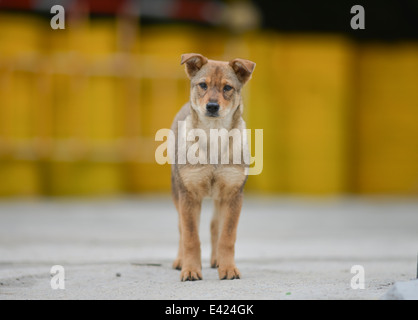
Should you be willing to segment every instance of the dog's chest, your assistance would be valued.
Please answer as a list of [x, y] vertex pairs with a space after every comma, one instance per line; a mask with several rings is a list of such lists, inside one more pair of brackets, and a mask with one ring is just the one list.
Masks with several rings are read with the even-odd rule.
[[241, 188], [241, 187], [245, 181], [245, 168], [241, 165], [184, 165], [179, 171], [183, 183], [186, 189], [203, 197], [209, 196], [218, 198], [227, 193], [237, 188]]
[[[184, 149], [182, 149], [184, 161], [188, 164], [210, 164], [214, 165], [223, 164], [244, 164], [244, 159], [247, 154], [247, 139], [245, 129], [245, 123], [241, 118], [237, 127], [229, 130], [225, 129], [225, 124], [220, 122], [216, 125], [207, 126], [203, 125], [197, 128], [193, 127], [192, 119], [189, 115], [186, 119], [184, 128], [178, 132], [178, 141], [184, 142]], [[230, 120], [225, 122], [230, 122]]]
[[226, 143], [222, 143], [222, 138], [213, 134], [214, 127], [209, 128], [202, 126], [195, 131], [190, 140], [190, 130], [193, 128], [191, 119], [189, 116], [186, 120], [186, 130], [179, 132], [179, 140], [184, 139], [186, 147], [184, 156], [186, 161], [185, 165], [178, 165], [180, 177], [185, 188], [190, 191], [201, 197], [209, 196], [218, 198], [234, 189], [241, 188], [246, 180], [244, 159], [243, 154], [244, 149], [243, 146], [246, 142], [245, 136], [241, 135], [244, 131], [245, 127], [245, 123], [241, 121], [237, 132], [238, 136], [233, 138], [229, 136], [229, 131], [226, 132]]

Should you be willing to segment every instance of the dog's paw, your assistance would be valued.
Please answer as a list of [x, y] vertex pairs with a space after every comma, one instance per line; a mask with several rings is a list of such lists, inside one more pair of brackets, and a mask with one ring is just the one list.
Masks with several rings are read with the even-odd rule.
[[173, 262], [172, 267], [174, 269], [181, 270], [182, 268], [182, 262], [180, 258], [178, 258]]
[[201, 280], [203, 279], [201, 269], [193, 268], [182, 268], [180, 277], [181, 281], [190, 281]]
[[241, 274], [240, 272], [235, 265], [231, 265], [229, 266], [219, 266], [218, 269], [219, 279], [221, 280], [225, 280], [239, 279], [241, 278]]
[[211, 268], [217, 268], [218, 266], [217, 260], [213, 258], [211, 260], [210, 266], [211, 264]]

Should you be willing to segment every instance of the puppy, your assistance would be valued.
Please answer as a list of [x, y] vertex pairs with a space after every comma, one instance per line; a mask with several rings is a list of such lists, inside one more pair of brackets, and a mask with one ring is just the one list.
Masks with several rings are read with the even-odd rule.
[[[175, 206], [179, 214], [179, 224], [180, 238], [178, 255], [173, 264], [173, 268], [181, 270], [181, 281], [196, 280], [202, 280], [201, 251], [198, 231], [202, 199], [208, 196], [214, 199], [214, 212], [210, 227], [211, 231], [211, 267], [218, 268], [219, 279], [239, 279], [241, 275], [235, 264], [234, 254], [237, 229], [243, 198], [243, 189], [247, 178], [245, 161], [238, 163], [230, 161], [227, 165], [220, 161], [213, 163], [214, 157], [203, 148], [199, 148], [199, 159], [207, 158], [206, 164], [185, 162], [181, 164], [176, 161], [172, 165], [172, 194]], [[211, 137], [211, 129], [225, 129], [229, 132], [235, 128], [245, 133], [245, 123], [242, 118], [243, 106], [241, 91], [245, 83], [251, 78], [256, 63], [242, 59], [235, 59], [228, 62], [211, 60], [199, 54], [191, 53], [181, 55], [181, 65], [185, 64], [185, 70], [190, 82], [190, 101], [184, 105], [175, 118], [171, 128], [176, 138], [175, 154], [177, 159], [179, 148], [179, 123], [185, 124], [185, 136], [193, 129], [199, 129]], [[234, 151], [229, 143], [229, 160], [232, 160]], [[193, 142], [187, 141], [186, 148], [188, 152]], [[221, 159], [221, 153], [225, 149], [219, 148], [217, 158]], [[246, 151], [238, 150], [244, 158]], [[210, 141], [206, 145], [211, 145], [216, 141]]]

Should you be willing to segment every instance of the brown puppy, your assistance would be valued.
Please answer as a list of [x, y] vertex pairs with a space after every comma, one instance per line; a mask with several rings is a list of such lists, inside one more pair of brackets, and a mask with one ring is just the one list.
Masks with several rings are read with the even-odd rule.
[[[219, 161], [213, 164], [213, 158], [205, 148], [199, 149], [199, 159], [205, 158], [208, 162], [192, 164], [188, 159], [182, 164], [175, 162], [172, 166], [172, 191], [173, 199], [179, 215], [179, 223], [180, 239], [178, 255], [172, 267], [181, 270], [181, 281], [202, 279], [201, 254], [198, 230], [202, 199], [207, 196], [213, 197], [215, 210], [211, 225], [211, 242], [212, 246], [211, 263], [212, 268], [218, 267], [219, 279], [240, 279], [240, 273], [235, 264], [234, 253], [237, 227], [242, 204], [243, 190], [247, 177], [245, 161], [238, 163], [231, 161], [235, 151], [229, 143], [229, 164]], [[175, 155], [177, 160], [179, 151], [179, 123], [185, 124], [185, 136], [193, 129], [199, 129], [211, 137], [211, 129], [225, 129], [229, 132], [233, 129], [244, 131], [245, 123], [242, 118], [243, 105], [241, 95], [241, 90], [244, 84], [250, 79], [255, 66], [254, 62], [238, 58], [228, 62], [210, 60], [199, 54], [191, 53], [182, 55], [180, 64], [185, 64], [186, 73], [191, 81], [190, 100], [179, 112], [175, 118], [172, 127], [176, 137]], [[195, 141], [186, 141], [187, 152]], [[221, 147], [216, 157], [221, 159]], [[243, 157], [246, 151], [238, 150]], [[213, 145], [209, 138], [207, 145]]]

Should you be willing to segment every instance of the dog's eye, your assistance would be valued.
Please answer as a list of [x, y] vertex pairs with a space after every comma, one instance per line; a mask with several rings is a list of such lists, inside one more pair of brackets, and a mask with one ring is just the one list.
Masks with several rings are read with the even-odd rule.
[[226, 92], [227, 92], [233, 89], [231, 86], [227, 85], [225, 85], [223, 89], [225, 93]]
[[203, 82], [201, 83], [199, 83], [199, 85], [202, 89], [206, 90], [207, 88], [207, 84]]

